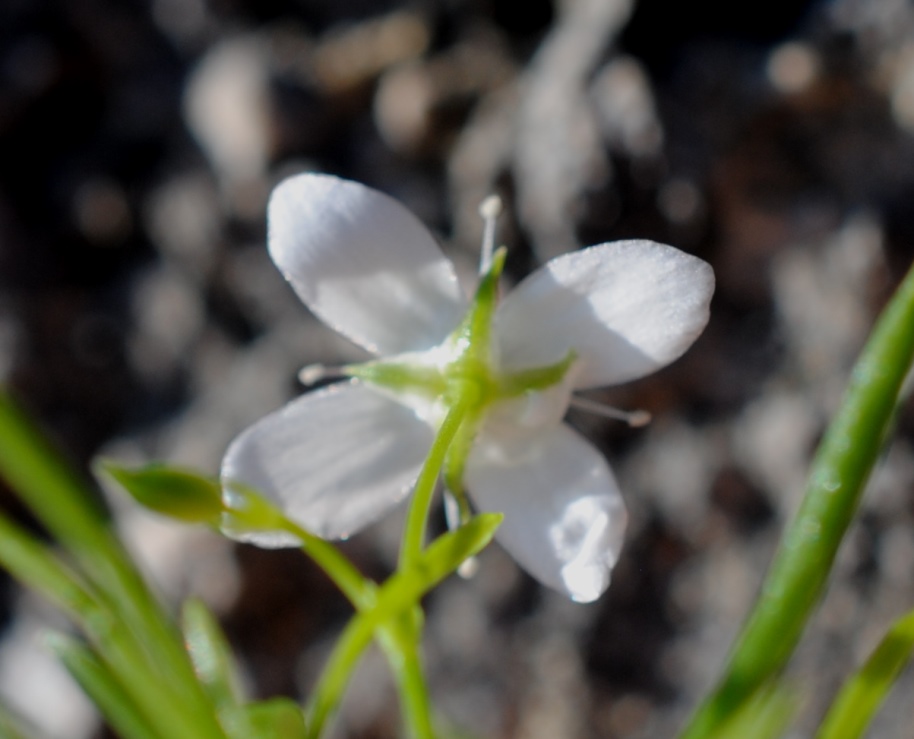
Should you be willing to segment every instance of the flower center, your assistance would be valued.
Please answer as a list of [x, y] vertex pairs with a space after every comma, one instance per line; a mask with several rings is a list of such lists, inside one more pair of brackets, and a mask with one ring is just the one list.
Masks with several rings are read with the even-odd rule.
[[[442, 422], [449, 409], [459, 404], [469, 410], [448, 450], [443, 469], [444, 481], [459, 505], [461, 520], [467, 520], [470, 512], [463, 489], [463, 470], [482, 421], [490, 417], [494, 426], [506, 425], [531, 430], [560, 420], [569, 404], [570, 384], [563, 382], [576, 357], [572, 351], [558, 363], [509, 373], [502, 372], [498, 365], [498, 343], [493, 341], [493, 323], [498, 296], [498, 283], [505, 264], [506, 251], [503, 247], [493, 251], [484, 245], [483, 262], [486, 266], [469, 309], [460, 324], [441, 344], [427, 351], [415, 352], [342, 368], [342, 373], [368, 382], [414, 410], [419, 417], [436, 427]], [[492, 239], [492, 228], [487, 228], [487, 245]]]
[[[500, 401], [516, 399], [549, 389], [561, 383], [576, 357], [572, 351], [558, 363], [509, 373], [502, 372], [498, 366], [497, 349], [492, 337], [492, 326], [497, 300], [498, 281], [504, 266], [506, 250], [502, 248], [493, 253], [489, 269], [482, 277], [467, 314], [454, 331], [439, 345], [429, 350], [409, 353], [342, 368], [342, 373], [368, 382], [417, 410], [423, 418], [431, 422], [459, 401], [471, 396], [470, 417], [476, 419], [493, 404]], [[440, 406], [440, 412], [422, 411], [421, 404]]]

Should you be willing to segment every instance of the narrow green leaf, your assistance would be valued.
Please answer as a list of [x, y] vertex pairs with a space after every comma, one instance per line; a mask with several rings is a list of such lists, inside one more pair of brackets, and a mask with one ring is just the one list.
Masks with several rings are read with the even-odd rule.
[[71, 638], [58, 633], [48, 635], [48, 644], [74, 678], [101, 711], [110, 725], [114, 728], [123, 739], [167, 739], [149, 724], [135, 705], [132, 699], [122, 688], [118, 680], [88, 647]]
[[108, 529], [106, 516], [98, 503], [98, 498], [81, 477], [63, 458], [26, 414], [0, 388], [0, 473], [51, 534], [77, 557], [85, 575], [107, 587], [118, 588], [122, 585], [125, 554]]
[[0, 513], [0, 565], [22, 583], [38, 592], [73, 618], [83, 618], [94, 609], [93, 597], [80, 577], [57, 557], [48, 546]]
[[250, 704], [241, 708], [249, 733], [237, 735], [237, 739], [302, 739], [305, 735], [305, 717], [300, 706], [294, 701], [288, 698], [273, 698], [268, 700]]
[[785, 734], [799, 707], [799, 700], [795, 692], [781, 684], [773, 687], [764, 687], [742, 704], [741, 708], [719, 729], [713, 735], [713, 739], [777, 739]]
[[218, 482], [189, 471], [156, 464], [137, 469], [127, 469], [109, 461], [98, 462], [98, 467], [113, 478], [141, 505], [163, 515], [188, 523], [204, 523], [218, 527], [223, 511], [221, 488]]
[[[126, 687], [123, 692], [138, 691], [136, 705], [145, 706], [152, 725], [164, 724], [174, 731], [190, 725], [206, 725], [206, 713], [188, 703], [186, 693], [199, 688], [195, 683], [181, 685], [177, 673], [165, 679], [158, 666], [151, 662], [143, 641], [145, 634], [131, 631], [93, 590], [85, 585], [48, 547], [0, 515], [0, 564], [25, 584], [33, 588], [58, 606], [82, 629], [101, 655], [108, 659], [112, 670]], [[168, 713], [162, 713], [160, 705], [170, 705]], [[204, 708], [212, 717], [215, 713], [210, 705]], [[200, 736], [219, 736], [211, 732]]]
[[792, 654], [815, 606], [819, 602], [839, 546], [856, 511], [865, 484], [888, 435], [901, 389], [914, 357], [914, 268], [911, 269], [880, 317], [854, 369], [843, 403], [828, 429], [813, 461], [805, 495], [796, 517], [784, 535], [758, 599], [734, 647], [720, 683], [696, 713], [683, 734], [683, 739], [702, 739], [709, 736], [760, 687], [781, 672]]
[[240, 705], [243, 699], [240, 682], [235, 661], [227, 641], [216, 619], [201, 601], [192, 598], [184, 604], [182, 621], [185, 644], [200, 682], [218, 708], [227, 706]]
[[215, 706], [211, 704], [191, 671], [189, 680], [179, 674], [162, 674], [159, 665], [151, 660], [143, 642], [144, 634], [132, 632], [120, 619], [108, 617], [107, 613], [102, 612], [81, 624], [91, 641], [93, 649], [115, 677], [123, 690], [131, 699], [148, 724], [155, 727], [163, 737], [192, 737], [196, 739], [224, 739], [225, 735], [217, 721]]
[[863, 736], [872, 719], [910, 659], [914, 648], [914, 610], [895, 622], [862, 668], [848, 679], [837, 696], [817, 735], [817, 739], [857, 739]]
[[[0, 475], [6, 479], [41, 522], [73, 557], [75, 574], [69, 571], [61, 578], [46, 561], [20, 536], [7, 554], [20, 557], [19, 566], [46, 565], [21, 574], [26, 584], [34, 582], [59, 605], [76, 606], [76, 620], [96, 647], [111, 652], [104, 655], [113, 671], [120, 669], [120, 677], [129, 681], [141, 677], [148, 682], [146, 699], [160, 698], [158, 707], [148, 706], [162, 714], [160, 720], [173, 728], [172, 736], [188, 735], [189, 727], [196, 727], [191, 735], [216, 738], [224, 736], [216, 721], [215, 713], [197, 680], [176, 629], [162, 611], [116, 537], [110, 531], [106, 517], [95, 501], [97, 497], [10, 397], [0, 390]], [[90, 602], [75, 602], [90, 590]], [[86, 582], [81, 593], [72, 585]], [[161, 705], [169, 705], [170, 711], [162, 712]], [[111, 642], [112, 632], [119, 636]]]

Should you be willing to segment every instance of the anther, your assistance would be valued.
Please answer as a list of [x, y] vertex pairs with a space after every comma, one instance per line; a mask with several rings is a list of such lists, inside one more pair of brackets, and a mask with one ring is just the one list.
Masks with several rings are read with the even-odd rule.
[[347, 376], [344, 367], [331, 367], [320, 364], [313, 364], [305, 367], [299, 371], [298, 376], [299, 381], [305, 385], [312, 385], [324, 379], [335, 379]]
[[493, 194], [484, 199], [479, 208], [480, 215], [487, 221], [497, 219], [503, 211], [503, 203], [501, 199], [498, 195]]
[[491, 195], [484, 199], [479, 208], [479, 214], [484, 220], [484, 231], [480, 262], [480, 274], [485, 275], [491, 266], [492, 258], [495, 248], [495, 236], [497, 219], [503, 210], [503, 204], [501, 198], [496, 195]]
[[634, 428], [642, 427], [650, 423], [652, 418], [650, 413], [644, 410], [626, 411], [589, 399], [573, 395], [570, 400], [570, 405], [584, 411], [606, 418], [622, 421]]

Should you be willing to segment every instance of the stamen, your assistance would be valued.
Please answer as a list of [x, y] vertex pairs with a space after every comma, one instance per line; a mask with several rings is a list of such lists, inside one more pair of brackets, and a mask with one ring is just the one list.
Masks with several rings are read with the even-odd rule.
[[501, 198], [496, 195], [490, 195], [480, 204], [479, 213], [485, 224], [479, 271], [480, 275], [486, 274], [490, 268], [495, 247], [496, 224], [499, 216], [503, 210], [503, 204]]
[[312, 385], [324, 379], [336, 379], [349, 376], [345, 367], [333, 367], [320, 364], [314, 364], [304, 367], [298, 374], [298, 378], [301, 383], [305, 385]]
[[570, 400], [570, 405], [584, 411], [606, 418], [623, 421], [633, 428], [643, 427], [651, 422], [651, 414], [644, 410], [626, 411], [589, 399], [573, 395]]

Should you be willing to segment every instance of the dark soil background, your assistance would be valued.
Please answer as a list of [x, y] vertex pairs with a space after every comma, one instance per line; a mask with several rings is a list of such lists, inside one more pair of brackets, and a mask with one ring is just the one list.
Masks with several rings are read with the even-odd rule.
[[[656, 375], [593, 397], [655, 415], [650, 427], [635, 430], [574, 412], [570, 420], [605, 450], [619, 478], [632, 514], [628, 540], [609, 592], [595, 605], [579, 606], [537, 586], [496, 546], [483, 555], [477, 578], [451, 580], [429, 598], [426, 649], [432, 692], [441, 715], [473, 736], [521, 739], [670, 737], [715, 676], [803, 486], [805, 468], [874, 317], [914, 255], [914, 8], [901, 0], [846, 0], [729, 4], [667, 0], [529, 0], [521, 13], [507, 0], [374, 1], [358, 0], [5, 0], [0, 6], [0, 376], [80, 465], [101, 452], [127, 462], [162, 459], [215, 473], [229, 439], [300, 391], [295, 373], [310, 362], [339, 363], [362, 355], [307, 314], [266, 258], [264, 208], [269, 189], [286, 174], [314, 168], [365, 182], [401, 200], [431, 227], [465, 275], [473, 274], [482, 227], [475, 210], [484, 196], [497, 191], [508, 205], [499, 240], [510, 247], [508, 271], [514, 281], [551, 256], [591, 243], [637, 236], [668, 242], [712, 262], [719, 282], [707, 331], [684, 358]], [[246, 669], [253, 694], [304, 697], [350, 611], [325, 578], [298, 553], [261, 551], [149, 516], [113, 493], [108, 496], [123, 534], [168, 600], [199, 594], [219, 613]], [[914, 419], [906, 413], [841, 555], [830, 593], [790, 671], [803, 705], [795, 735], [809, 736], [843, 677], [914, 602]], [[3, 586], [0, 695], [59, 739], [103, 736], [96, 718], [40, 647], [41, 628], [55, 617], [33, 597]], [[399, 721], [395, 697], [382, 657], [371, 653], [352, 686], [336, 737], [395, 737]], [[398, 515], [344, 545], [363, 570], [383, 577], [396, 557]], [[910, 738], [911, 673], [899, 682], [871, 736]]]

